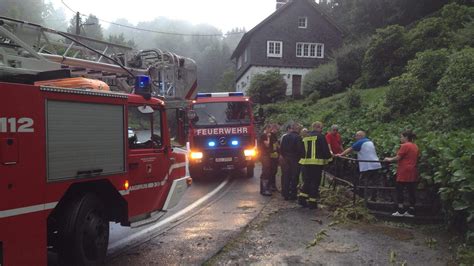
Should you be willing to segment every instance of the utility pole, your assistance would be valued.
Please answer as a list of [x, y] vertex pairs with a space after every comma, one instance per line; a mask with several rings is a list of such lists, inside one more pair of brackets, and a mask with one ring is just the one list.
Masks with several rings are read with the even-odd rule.
[[76, 14], [76, 29], [75, 33], [76, 35], [80, 35], [80, 14], [78, 11]]

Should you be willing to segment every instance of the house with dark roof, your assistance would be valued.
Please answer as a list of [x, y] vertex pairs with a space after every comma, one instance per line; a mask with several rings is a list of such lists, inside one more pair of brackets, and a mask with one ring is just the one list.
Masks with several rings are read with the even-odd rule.
[[302, 94], [302, 82], [304, 75], [317, 66], [327, 62], [332, 51], [340, 47], [343, 41], [343, 30], [327, 15], [323, 11], [314, 0], [277, 0], [277, 10], [244, 35], [231, 56], [236, 66], [236, 92], [246, 92], [254, 75], [278, 68], [282, 76], [288, 84], [286, 94], [294, 97]]

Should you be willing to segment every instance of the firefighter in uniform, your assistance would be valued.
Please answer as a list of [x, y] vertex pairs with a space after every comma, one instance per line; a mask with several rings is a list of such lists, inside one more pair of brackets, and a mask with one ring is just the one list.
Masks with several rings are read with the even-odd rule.
[[304, 155], [300, 162], [302, 166], [303, 180], [303, 185], [298, 197], [298, 203], [303, 206], [313, 209], [317, 209], [317, 198], [319, 198], [319, 188], [322, 176], [323, 167], [328, 164], [332, 159], [329, 147], [325, 137], [322, 133], [323, 126], [321, 122], [314, 122], [312, 125], [313, 131], [308, 132], [307, 136], [303, 138], [304, 150]]
[[270, 159], [270, 168], [269, 189], [272, 191], [276, 191], [276, 175], [278, 170], [279, 160], [279, 144], [277, 134], [279, 128], [278, 124], [273, 124], [271, 128], [270, 143], [271, 148]]

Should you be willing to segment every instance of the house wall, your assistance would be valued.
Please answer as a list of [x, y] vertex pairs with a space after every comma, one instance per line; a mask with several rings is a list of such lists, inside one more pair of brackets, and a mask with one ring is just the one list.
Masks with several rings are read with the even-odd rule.
[[292, 95], [292, 91], [293, 89], [292, 85], [293, 75], [301, 75], [304, 81], [304, 76], [312, 69], [304, 68], [280, 68], [270, 67], [256, 66], [252, 66], [237, 80], [236, 87], [236, 92], [244, 92], [246, 95], [250, 85], [250, 82], [255, 75], [264, 73], [270, 70], [279, 69], [282, 76], [287, 84], [286, 96]]
[[[343, 35], [336, 27], [327, 20], [307, 0], [293, 0], [296, 2], [289, 4], [285, 9], [255, 31], [246, 47], [248, 59], [248, 61], [242, 63], [236, 74], [238, 80], [241, 80], [241, 76], [245, 74], [250, 66], [262, 66], [289, 68], [313, 68], [323, 63], [327, 62], [331, 52], [341, 46]], [[317, 43], [324, 43], [324, 58], [304, 58], [296, 57], [296, 42]], [[283, 56], [280, 58], [267, 57], [267, 41], [283, 41]], [[307, 17], [307, 28], [298, 28], [298, 17]], [[239, 57], [243, 57], [245, 50], [243, 50]]]

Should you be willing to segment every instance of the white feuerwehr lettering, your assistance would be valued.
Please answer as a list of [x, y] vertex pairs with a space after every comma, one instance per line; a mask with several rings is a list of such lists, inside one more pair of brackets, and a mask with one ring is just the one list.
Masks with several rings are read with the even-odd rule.
[[238, 128], [220, 128], [202, 129], [198, 129], [196, 130], [196, 134], [197, 136], [214, 135], [233, 134], [247, 134], [248, 132], [248, 128], [244, 127], [240, 127]]

